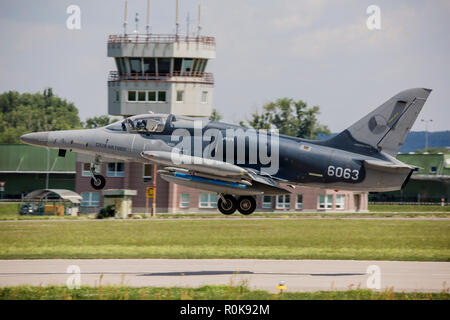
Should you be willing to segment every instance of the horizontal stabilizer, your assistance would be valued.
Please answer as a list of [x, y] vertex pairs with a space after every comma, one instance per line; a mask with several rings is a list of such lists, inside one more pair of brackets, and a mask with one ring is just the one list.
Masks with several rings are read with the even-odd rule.
[[414, 167], [404, 164], [398, 164], [390, 162], [378, 160], [365, 160], [364, 163], [366, 168], [371, 168], [376, 170], [379, 171], [395, 173], [401, 173], [405, 172], [408, 173], [413, 170], [414, 170]]

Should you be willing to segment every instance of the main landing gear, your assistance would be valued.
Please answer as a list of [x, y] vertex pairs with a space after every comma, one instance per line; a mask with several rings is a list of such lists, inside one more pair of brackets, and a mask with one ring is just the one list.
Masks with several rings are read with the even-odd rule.
[[96, 173], [95, 170], [96, 166], [100, 163], [99, 157], [97, 156], [94, 163], [91, 163], [90, 170], [91, 178], [90, 182], [92, 187], [97, 190], [100, 190], [104, 188], [106, 183], [106, 179], [101, 175]]
[[256, 207], [256, 199], [252, 196], [241, 196], [236, 199], [234, 196], [230, 195], [219, 194], [218, 204], [218, 208], [221, 213], [227, 215], [231, 215], [237, 210], [244, 215], [249, 215], [255, 211]]

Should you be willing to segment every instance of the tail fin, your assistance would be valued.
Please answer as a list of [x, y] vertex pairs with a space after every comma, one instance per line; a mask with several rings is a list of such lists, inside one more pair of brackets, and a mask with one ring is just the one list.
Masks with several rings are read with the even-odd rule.
[[397, 154], [429, 95], [432, 89], [418, 88], [404, 90], [396, 95], [341, 133], [325, 142], [325, 144], [346, 150], [372, 147], [393, 156]]

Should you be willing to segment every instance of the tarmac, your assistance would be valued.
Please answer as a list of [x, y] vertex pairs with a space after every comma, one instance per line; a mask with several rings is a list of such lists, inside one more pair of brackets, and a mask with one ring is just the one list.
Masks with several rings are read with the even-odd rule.
[[101, 285], [120, 285], [136, 287], [150, 286], [165, 287], [171, 286], [194, 287], [205, 285], [222, 284], [226, 285], [246, 283], [251, 289], [261, 289], [273, 292], [279, 292], [276, 288], [283, 280], [288, 291], [348, 290], [358, 288], [370, 288], [376, 290], [392, 289], [398, 292], [449, 292], [450, 282], [450, 262], [369, 261], [343, 260], [265, 260], [243, 259], [79, 259], [49, 259], [47, 260], [0, 260], [0, 286], [35, 285], [61, 285], [76, 284], [96, 286]]

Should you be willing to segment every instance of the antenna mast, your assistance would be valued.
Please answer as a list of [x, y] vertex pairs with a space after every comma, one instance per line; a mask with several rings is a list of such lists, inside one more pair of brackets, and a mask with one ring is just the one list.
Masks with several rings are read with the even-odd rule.
[[138, 25], [139, 19], [139, 15], [136, 11], [135, 17], [135, 21], [136, 27], [134, 31], [135, 34], [138, 34]]
[[127, 5], [128, 1], [127, 0], [125, 1], [124, 14], [124, 24], [123, 22], [124, 33], [125, 37], [127, 34], [126, 30], [127, 24]]
[[187, 39], [189, 37], [190, 29], [190, 15], [188, 11], [187, 16], [187, 18], [186, 23], [187, 21], [186, 31], [186, 35]]
[[197, 29], [197, 37], [200, 37], [201, 27], [201, 4], [199, 4], [198, 7], [198, 20], [197, 24], [198, 22]]
[[178, 36], [179, 30], [179, 4], [178, 0], [176, 0], [176, 36]]
[[147, 17], [146, 32], [148, 36], [150, 33], [150, 0], [148, 0], [147, 3]]

